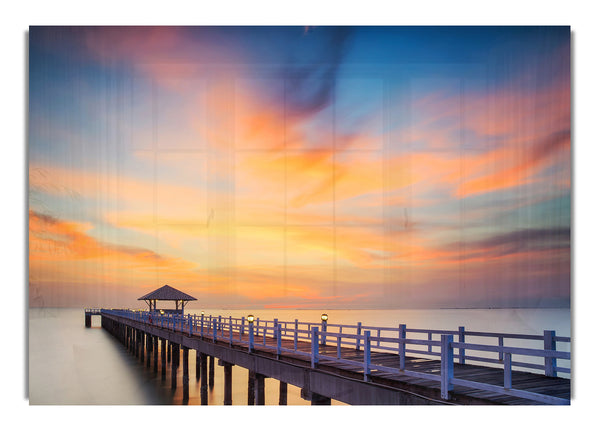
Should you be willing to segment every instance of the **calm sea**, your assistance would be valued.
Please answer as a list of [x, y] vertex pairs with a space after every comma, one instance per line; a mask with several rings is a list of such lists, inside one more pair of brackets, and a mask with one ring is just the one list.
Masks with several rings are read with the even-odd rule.
[[[29, 309], [29, 402], [36, 405], [158, 405], [182, 405], [181, 366], [179, 372], [177, 389], [171, 390], [170, 370], [164, 380], [153, 372], [153, 367], [148, 368], [128, 352], [122, 344], [100, 327], [100, 316], [93, 316], [92, 328], [85, 328], [83, 309], [45, 308]], [[455, 329], [464, 325], [466, 330], [513, 333], [542, 334], [545, 329], [552, 329], [560, 336], [571, 336], [571, 314], [569, 309], [453, 309], [447, 310], [328, 310], [329, 323], [355, 324], [359, 321], [368, 326], [396, 327], [402, 323], [413, 329]], [[322, 310], [206, 310], [205, 314], [239, 317], [253, 314], [262, 319], [294, 320], [319, 322]], [[248, 372], [242, 368], [233, 366], [233, 405], [246, 405]], [[209, 389], [209, 405], [223, 405], [223, 373], [221, 367], [216, 366], [214, 388]], [[200, 386], [195, 377], [195, 355], [192, 350], [189, 357], [190, 376], [189, 405], [200, 404]], [[278, 405], [279, 383], [273, 379], [265, 379], [266, 405]], [[300, 388], [288, 385], [288, 405], [309, 405], [300, 395]], [[200, 314], [201, 310], [189, 308], [186, 312]]]

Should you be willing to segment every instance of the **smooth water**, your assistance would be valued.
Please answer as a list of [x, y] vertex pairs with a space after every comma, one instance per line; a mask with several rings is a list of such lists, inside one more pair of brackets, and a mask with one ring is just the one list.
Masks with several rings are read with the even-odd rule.
[[[32, 308], [29, 312], [29, 404], [140, 405], [162, 405], [182, 404], [181, 366], [178, 371], [177, 389], [171, 390], [169, 363], [165, 380], [161, 380], [160, 365], [157, 375], [153, 370], [153, 363], [149, 368], [128, 352], [118, 340], [100, 327], [100, 316], [93, 316], [91, 329], [84, 326], [84, 309]], [[355, 324], [360, 321], [363, 325], [393, 327], [403, 324], [412, 329], [455, 329], [464, 325], [466, 330], [509, 333], [542, 334], [544, 330], [552, 329], [560, 336], [571, 336], [570, 309], [449, 309], [445, 310], [327, 310], [330, 324]], [[239, 317], [251, 314], [266, 320], [294, 321], [319, 322], [322, 310], [213, 310], [205, 309], [205, 315]], [[247, 405], [247, 370], [233, 366], [233, 405]], [[195, 373], [195, 353], [192, 349], [189, 356], [190, 385], [188, 405], [200, 404], [200, 386]], [[223, 405], [223, 371], [215, 359], [215, 385], [209, 392], [209, 405]], [[265, 383], [265, 401], [267, 405], [278, 405], [279, 381], [266, 378]], [[311, 403], [300, 397], [300, 389], [288, 384], [288, 405], [307, 405]], [[201, 310], [190, 308], [185, 312], [200, 314]], [[343, 404], [333, 400], [331, 404]]]

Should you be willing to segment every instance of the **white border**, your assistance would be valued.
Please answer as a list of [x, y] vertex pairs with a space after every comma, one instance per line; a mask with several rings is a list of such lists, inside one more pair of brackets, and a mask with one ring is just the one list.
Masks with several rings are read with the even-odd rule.
[[[2, 358], [3, 372], [2, 409], [7, 423], [28, 429], [33, 426], [69, 429], [99, 429], [119, 423], [117, 428], [142, 427], [154, 428], [170, 423], [179, 427], [214, 427], [233, 429], [244, 426], [266, 429], [306, 429], [392, 427], [484, 429], [523, 429], [523, 421], [534, 428], [557, 429], [575, 428], [588, 420], [587, 414], [593, 412], [595, 397], [592, 385], [599, 380], [591, 358], [597, 358], [600, 344], [594, 338], [598, 301], [597, 249], [598, 245], [598, 178], [598, 107], [598, 45], [597, 16], [591, 2], [541, 1], [431, 1], [409, 4], [397, 1], [360, 1], [328, 2], [321, 0], [294, 2], [264, 0], [216, 2], [188, 1], [159, 1], [129, 2], [113, 0], [90, 2], [53, 0], [12, 2], [19, 6], [4, 6], [1, 27], [2, 78], [1, 83], [3, 156], [1, 160], [3, 206], [1, 227], [5, 262], [2, 266], [10, 275], [3, 278], [4, 307], [3, 326], [21, 328], [3, 340]], [[25, 253], [26, 222], [25, 177], [26, 54], [25, 42], [28, 25], [55, 25], [261, 25], [265, 24], [308, 25], [330, 24], [369, 25], [571, 25], [573, 33], [573, 102], [574, 212], [573, 225], [574, 275], [573, 279], [574, 399], [571, 407], [526, 408], [492, 411], [488, 408], [465, 407], [456, 409], [416, 407], [283, 408], [255, 409], [238, 407], [233, 415], [219, 408], [83, 407], [30, 407], [24, 398], [25, 352], [25, 268], [27, 264]]]

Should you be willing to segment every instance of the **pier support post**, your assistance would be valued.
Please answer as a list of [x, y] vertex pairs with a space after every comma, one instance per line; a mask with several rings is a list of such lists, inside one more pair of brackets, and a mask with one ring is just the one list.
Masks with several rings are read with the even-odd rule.
[[224, 405], [232, 405], [232, 363], [223, 362], [224, 374]]
[[135, 357], [138, 358], [139, 356], [139, 330], [135, 329], [137, 330], [134, 330], [134, 343]]
[[146, 365], [149, 369], [151, 362], [152, 342], [152, 337], [150, 334], [146, 334], [146, 348], [147, 356]]
[[265, 388], [264, 384], [265, 376], [261, 374], [256, 373], [255, 376], [255, 387], [256, 393], [255, 397], [256, 405], [265, 405]]
[[249, 370], [248, 373], [248, 405], [255, 405], [255, 383], [256, 377], [254, 372]]
[[179, 350], [178, 345], [171, 343], [170, 344], [172, 345], [173, 353], [172, 351], [173, 359], [171, 365], [171, 387], [172, 389], [176, 389], [177, 384], [177, 380], [176, 379], [179, 362], [176, 357], [178, 354]]
[[207, 359], [207, 355], [203, 353], [200, 353], [201, 375], [201, 380], [200, 384], [201, 388], [201, 405], [208, 405], [208, 386]]
[[280, 381], [279, 390], [279, 405], [287, 405], [287, 394], [288, 386], [286, 382]]
[[200, 377], [200, 352], [198, 351], [196, 351], [196, 366], [195, 364], [196, 370], [196, 381], [199, 381]]
[[169, 340], [168, 342], [167, 351], [167, 362], [170, 363], [171, 361], [172, 348], [172, 344]]
[[143, 331], [140, 330], [138, 333], [138, 341], [139, 357], [143, 363], [144, 355], [144, 348], [143, 344], [144, 340], [144, 335]]
[[211, 390], [214, 386], [214, 371], [215, 366], [214, 362], [214, 358], [213, 356], [209, 356], [209, 374], [208, 385]]
[[91, 326], [91, 322], [92, 318], [91, 315], [87, 314], [85, 316], [85, 326], [88, 328], [92, 327]]
[[154, 361], [154, 365], [153, 370], [156, 374], [158, 370], [158, 336], [154, 336], [153, 339], [153, 345]]
[[161, 374], [162, 380], [165, 380], [166, 376], [166, 349], [167, 351], [166, 343], [166, 339], [162, 338], [164, 339], [161, 339]]
[[186, 346], [182, 348], [183, 360], [183, 375], [182, 379], [183, 389], [183, 401], [186, 402], [189, 400], [189, 350]]

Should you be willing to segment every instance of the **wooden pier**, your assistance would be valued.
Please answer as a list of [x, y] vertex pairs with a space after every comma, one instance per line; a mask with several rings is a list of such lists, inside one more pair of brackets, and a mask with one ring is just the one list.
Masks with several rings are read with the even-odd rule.
[[[461, 326], [455, 331], [406, 328], [405, 324], [394, 328], [364, 326], [359, 322], [355, 325], [340, 325], [328, 323], [324, 314], [321, 323], [270, 321], [255, 319], [251, 316], [239, 318], [197, 315], [163, 315], [158, 312], [100, 309], [86, 309], [85, 315], [100, 314], [103, 327], [112, 333], [137, 357], [148, 366], [154, 361], [154, 371], [158, 372], [159, 344], [161, 373], [165, 378], [167, 362], [171, 361], [171, 386], [176, 388], [177, 367], [183, 366], [183, 399], [189, 398], [189, 350], [196, 351], [196, 375], [200, 383], [201, 404], [207, 404], [209, 386], [214, 384], [214, 357], [224, 370], [224, 405], [231, 404], [232, 366], [239, 366], [248, 370], [248, 404], [264, 404], [264, 378], [273, 378], [280, 381], [280, 404], [287, 404], [287, 384], [301, 387], [302, 396], [313, 404], [331, 404], [332, 399], [355, 405], [452, 404], [541, 404], [570, 405], [570, 337], [559, 337], [551, 330], [539, 335], [510, 334], [467, 331]], [[538, 343], [539, 347], [516, 347], [520, 343]]]

